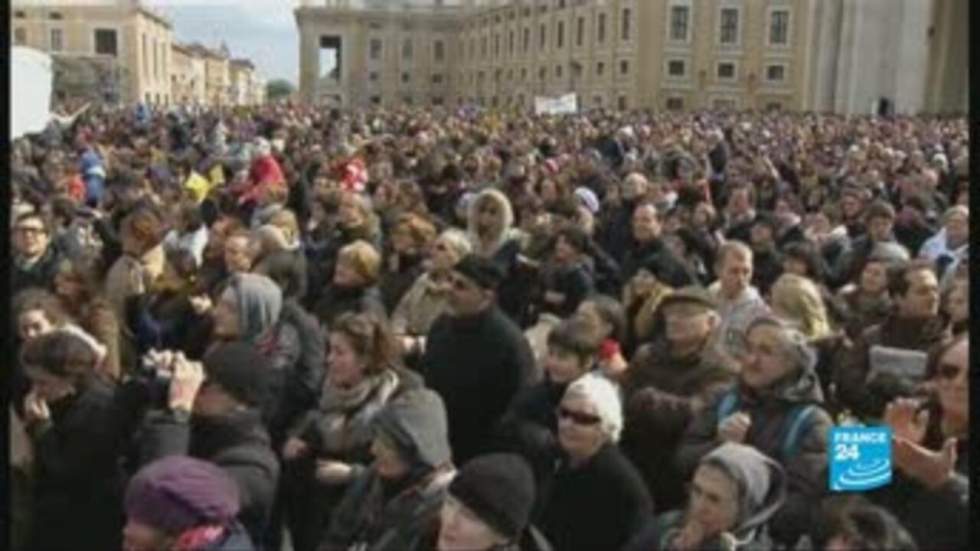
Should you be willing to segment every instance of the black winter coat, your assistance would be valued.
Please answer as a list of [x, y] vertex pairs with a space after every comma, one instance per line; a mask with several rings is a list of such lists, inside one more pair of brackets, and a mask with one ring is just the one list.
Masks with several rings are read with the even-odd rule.
[[369, 313], [384, 319], [387, 315], [380, 293], [376, 287], [342, 288], [331, 285], [317, 303], [313, 311], [321, 324], [328, 329], [339, 316], [345, 313]]
[[158, 411], [150, 413], [142, 438], [142, 459], [144, 464], [168, 455], [181, 454], [212, 462], [223, 469], [235, 482], [239, 490], [241, 505], [239, 519], [248, 532], [253, 542], [259, 542], [267, 526], [279, 476], [279, 464], [271, 448], [268, 434], [262, 424], [260, 413], [254, 409], [245, 409], [221, 419], [183, 419], [168, 411]]
[[61, 253], [50, 244], [43, 256], [29, 267], [22, 267], [15, 256], [11, 264], [11, 297], [24, 289], [32, 287], [47, 289], [52, 289], [55, 275], [62, 257]]
[[693, 284], [698, 281], [692, 272], [673, 252], [660, 237], [647, 243], [638, 243], [634, 242], [626, 252], [622, 264], [622, 270], [623, 282], [628, 281], [642, 268], [648, 268], [658, 280], [672, 287], [677, 288]]
[[75, 395], [50, 405], [51, 421], [31, 427], [35, 457], [35, 476], [32, 544], [29, 549], [41, 551], [60, 551], [78, 548], [80, 541], [89, 549], [120, 549], [123, 523], [122, 502], [124, 483], [119, 461], [121, 453], [120, 416], [112, 387], [101, 381], [93, 380]]
[[550, 482], [544, 489], [546, 503], [542, 518], [538, 524], [555, 549], [566, 551], [616, 550], [622, 548], [639, 529], [652, 518], [654, 506], [640, 475], [614, 444], [605, 444], [588, 463], [576, 469], [571, 469], [566, 462], [560, 466]]
[[527, 384], [534, 370], [535, 364], [530, 346], [520, 329], [495, 305], [473, 317], [462, 319], [444, 315], [437, 319], [427, 337], [425, 352], [420, 365], [428, 386], [439, 394], [445, 403], [449, 426], [449, 435], [455, 464], [461, 464], [485, 450], [493, 429], [520, 388]]
[[411, 257], [401, 256], [398, 260], [399, 266], [397, 271], [389, 271], [382, 275], [379, 287], [383, 303], [387, 312], [393, 312], [402, 298], [418, 277], [425, 270], [420, 256]]

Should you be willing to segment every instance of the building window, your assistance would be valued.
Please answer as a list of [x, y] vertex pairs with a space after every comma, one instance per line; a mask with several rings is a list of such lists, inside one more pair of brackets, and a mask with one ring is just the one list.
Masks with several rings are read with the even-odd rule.
[[371, 60], [378, 60], [381, 58], [383, 49], [383, 43], [381, 39], [374, 38], [376, 39], [371, 39], [369, 49], [369, 56]]
[[735, 100], [729, 99], [717, 99], [713, 101], [713, 108], [717, 110], [733, 110], [736, 108], [736, 104]]
[[604, 72], [604, 63], [602, 62], [598, 62], [596, 66], [596, 72], [597, 76], [602, 76]]
[[546, 67], [541, 67], [539, 70], [539, 79], [543, 81], [544, 80], [546, 79], [547, 71]]
[[675, 77], [681, 77], [685, 76], [686, 72], [686, 63], [682, 60], [670, 60], [668, 63], [668, 75]]
[[441, 84], [443, 81], [443, 75], [438, 73], [432, 75], [432, 79], [431, 79], [433, 84]]
[[546, 25], [541, 23], [539, 30], [539, 48], [544, 50], [546, 43]]
[[559, 21], [557, 27], [556, 47], [560, 50], [563, 46], [564, 36], [564, 22]]
[[433, 47], [434, 60], [438, 63], [444, 62], [445, 56], [445, 45], [443, 41], [439, 40], [434, 42]]
[[629, 41], [631, 32], [631, 9], [627, 8], [622, 10], [621, 31], [621, 37], [623, 41]]
[[401, 76], [401, 79], [402, 83], [409, 83], [410, 81], [410, 74], [407, 72], [403, 72]]
[[666, 109], [672, 111], [678, 111], [683, 110], [684, 103], [682, 98], [676, 97], [671, 97], [666, 100]]
[[720, 29], [720, 40], [721, 44], [736, 44], [738, 40], [739, 10], [735, 8], [721, 8]]
[[381, 103], [381, 96], [375, 95], [376, 96], [372, 96], [370, 100], [373, 105], [380, 105]]
[[515, 47], [515, 34], [513, 30], [509, 31], [508, 48], [508, 55], [512, 57], [514, 55]]
[[521, 81], [525, 81], [527, 77], [527, 70], [526, 68], [522, 68], [521, 71]]
[[23, 11], [19, 10], [14, 12], [14, 18], [18, 19], [22, 19], [26, 18], [26, 13]]
[[690, 10], [689, 6], [672, 6], [670, 20], [670, 37], [671, 41], [688, 42], [688, 34]]
[[59, 12], [50, 12], [49, 15], [49, 19], [54, 20], [61, 20], [63, 19], [63, 15]]
[[530, 38], [530, 32], [531, 32], [529, 28], [525, 28], [523, 36], [523, 50], [526, 54], [529, 50]]
[[486, 60], [488, 53], [488, 38], [485, 36], [481, 38], [481, 57]]
[[597, 107], [601, 107], [603, 102], [601, 96], [594, 96], [593, 100], [593, 104]]
[[576, 46], [580, 47], [584, 45], [585, 22], [585, 17], [579, 17], [577, 21], [576, 40]]
[[597, 21], [597, 43], [603, 43], [605, 39], [606, 19], [606, 13], [599, 13]]
[[14, 45], [25, 45], [27, 41], [27, 35], [26, 28], [18, 27], [14, 29]]
[[766, 69], [766, 80], [773, 82], [781, 82], [785, 80], [785, 65], [768, 65]]
[[64, 37], [62, 29], [50, 29], [50, 50], [54, 52], [58, 52], [64, 50], [64, 45], [63, 41]]
[[627, 60], [624, 60], [620, 61], [620, 74], [623, 75], [627, 75], [629, 72], [629, 63]]
[[779, 102], [771, 102], [766, 104], [766, 110], [769, 111], [780, 111], [782, 108], [782, 104]]
[[402, 51], [402, 55], [403, 59], [408, 60], [412, 59], [413, 53], [413, 45], [411, 39], [406, 39], [403, 43]]
[[563, 69], [561, 65], [556, 65], [555, 70], [556, 79], [557, 78], [562, 78], [563, 73]]
[[470, 45], [469, 49], [470, 55], [469, 54], [470, 59], [474, 59], [475, 57], [476, 47], [476, 43], [475, 38], [471, 38], [470, 41]]
[[494, 36], [494, 57], [495, 59], [499, 58], [500, 54], [500, 38], [499, 34]]
[[379, 80], [379, 73], [375, 71], [373, 71], [369, 73], [369, 81], [374, 82], [375, 82]]
[[94, 31], [95, 45], [95, 54], [117, 56], [118, 54], [118, 49], [117, 34], [116, 30], [108, 29], [97, 29]]
[[414, 101], [412, 96], [404, 96], [403, 98], [403, 102], [407, 105], [412, 105]]
[[445, 103], [444, 102], [443, 98], [439, 97], [434, 97], [432, 100], [432, 105], [435, 106], [441, 106]]
[[788, 45], [789, 16], [789, 10], [772, 10], [771, 15], [769, 38], [770, 45]]
[[717, 78], [723, 80], [731, 80], [735, 78], [735, 64], [731, 62], [722, 62], [717, 65]]
[[628, 100], [627, 96], [623, 95], [618, 97], [618, 109], [621, 110], [627, 110], [628, 108]]

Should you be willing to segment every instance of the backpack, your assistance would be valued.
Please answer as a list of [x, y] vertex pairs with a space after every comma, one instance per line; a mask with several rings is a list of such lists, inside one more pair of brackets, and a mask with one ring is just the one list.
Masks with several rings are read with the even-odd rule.
[[[782, 442], [779, 449], [780, 459], [785, 460], [792, 457], [798, 452], [801, 438], [811, 426], [815, 414], [819, 409], [818, 405], [798, 403], [793, 405], [783, 422], [781, 433]], [[717, 406], [716, 413], [718, 423], [738, 410], [740, 400], [736, 389], [731, 389], [723, 394]]]

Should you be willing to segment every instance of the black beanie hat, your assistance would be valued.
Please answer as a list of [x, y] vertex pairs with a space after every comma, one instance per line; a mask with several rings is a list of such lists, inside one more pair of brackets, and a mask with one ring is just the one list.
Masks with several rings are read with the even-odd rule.
[[535, 481], [530, 468], [525, 460], [519, 456], [512, 454], [497, 453], [480, 456], [469, 461], [460, 470], [449, 486], [449, 493], [474, 513], [489, 526], [505, 537], [516, 540], [527, 526], [535, 499]]
[[483, 289], [495, 290], [504, 277], [504, 275], [501, 270], [495, 263], [490, 260], [474, 254], [469, 254], [460, 260], [453, 270], [472, 280]]
[[250, 345], [241, 341], [221, 345], [207, 355], [204, 359], [205, 372], [208, 380], [214, 382], [235, 399], [249, 406], [259, 406], [265, 402], [268, 390], [268, 379], [271, 369], [267, 360]]

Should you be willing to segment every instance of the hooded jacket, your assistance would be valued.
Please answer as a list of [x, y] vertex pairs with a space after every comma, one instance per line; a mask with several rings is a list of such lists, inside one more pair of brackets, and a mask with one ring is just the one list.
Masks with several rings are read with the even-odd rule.
[[[819, 500], [826, 490], [827, 446], [828, 432], [833, 423], [830, 416], [823, 408], [823, 396], [813, 365], [808, 365], [764, 390], [756, 391], [739, 382], [732, 388], [738, 400], [737, 410], [749, 414], [751, 421], [744, 443], [777, 460], [785, 470], [788, 478], [787, 499], [773, 520], [773, 538], [782, 543], [792, 544], [811, 527], [812, 504]], [[721, 393], [688, 425], [676, 455], [677, 466], [686, 479], [690, 478], [703, 457], [719, 446], [718, 427], [721, 421], [718, 417], [719, 406], [728, 393]], [[799, 429], [795, 452], [788, 457], [783, 457], [783, 449], [792, 421], [791, 414], [802, 405], [817, 406], [805, 419]]]
[[454, 472], [448, 440], [448, 426], [445, 407], [438, 395], [428, 389], [417, 389], [405, 393], [385, 406], [376, 416], [375, 423], [378, 432], [385, 435], [396, 447], [401, 460], [410, 468], [405, 480], [385, 482], [374, 468], [353, 480], [335, 512], [326, 536], [319, 547], [321, 551], [344, 550], [354, 547], [376, 551], [398, 551], [414, 549], [420, 541], [438, 522], [439, 512]]
[[[778, 463], [751, 447], [729, 443], [720, 446], [701, 461], [700, 466], [710, 465], [722, 471], [743, 491], [740, 496], [735, 525], [732, 529], [702, 542], [700, 548], [733, 551], [761, 551], [771, 549], [772, 543], [768, 536], [766, 524], [784, 503], [787, 481], [785, 471]], [[684, 511], [676, 510], [661, 515], [629, 544], [624, 551], [645, 551], [651, 549], [668, 549], [684, 525], [685, 517]]]
[[[531, 295], [531, 285], [520, 268], [518, 258], [521, 251], [521, 232], [514, 228], [514, 215], [510, 200], [499, 190], [490, 188], [482, 191], [469, 204], [467, 224], [468, 235], [473, 246], [473, 252], [496, 263], [505, 276], [497, 290], [498, 302], [500, 308], [519, 324], [523, 323]], [[477, 206], [485, 198], [493, 200], [502, 211], [503, 221], [498, 233], [485, 244], [477, 232]]]
[[281, 289], [269, 278], [255, 274], [239, 274], [232, 278], [228, 288], [233, 292], [238, 308], [240, 336], [241, 340], [254, 344], [265, 332], [275, 324], [279, 317], [283, 302]]

